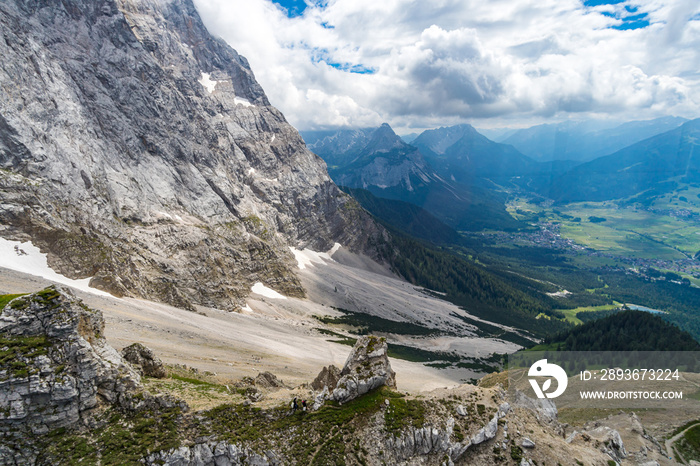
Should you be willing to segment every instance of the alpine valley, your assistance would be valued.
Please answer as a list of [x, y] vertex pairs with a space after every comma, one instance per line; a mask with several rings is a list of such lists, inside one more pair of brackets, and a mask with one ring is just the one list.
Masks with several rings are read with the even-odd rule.
[[476, 129], [468, 124], [430, 129], [403, 139], [389, 126], [298, 132], [270, 102], [246, 60], [225, 41], [210, 34], [191, 0], [4, 0], [0, 8], [0, 464], [193, 465], [612, 465], [690, 464], [699, 459], [700, 375], [685, 367], [682, 402], [666, 410], [558, 409], [554, 401], [509, 393], [508, 355], [540, 350], [697, 351], [700, 334], [700, 182], [697, 162], [700, 121], [673, 117], [631, 122], [576, 121], [531, 127]]

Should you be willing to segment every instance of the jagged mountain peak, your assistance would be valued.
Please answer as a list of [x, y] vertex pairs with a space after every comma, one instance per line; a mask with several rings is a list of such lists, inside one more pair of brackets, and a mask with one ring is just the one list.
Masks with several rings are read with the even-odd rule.
[[448, 127], [441, 127], [437, 129], [427, 130], [420, 134], [413, 142], [417, 146], [430, 149], [434, 154], [444, 154], [447, 149], [464, 137], [480, 138], [485, 138], [481, 134], [476, 131], [470, 124], [462, 124]]
[[375, 130], [370, 137], [369, 141], [362, 151], [363, 154], [369, 154], [379, 152], [388, 152], [396, 149], [411, 150], [411, 147], [402, 140], [387, 123], [383, 123], [380, 127]]

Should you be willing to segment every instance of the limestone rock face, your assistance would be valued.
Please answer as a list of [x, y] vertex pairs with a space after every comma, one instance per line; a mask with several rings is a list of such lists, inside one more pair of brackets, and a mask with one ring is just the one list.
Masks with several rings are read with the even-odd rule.
[[[499, 421], [511, 412], [511, 406], [507, 403], [503, 403], [488, 423], [470, 438], [458, 443], [452, 440], [456, 420], [450, 416], [445, 423], [445, 428], [439, 428], [428, 426], [418, 428], [411, 427], [404, 431], [399, 437], [389, 436], [385, 439], [384, 448], [391, 456], [399, 460], [403, 461], [426, 455], [439, 455], [442, 459], [446, 455], [450, 462], [460, 460], [472, 447], [488, 441], [494, 439], [498, 433]], [[472, 464], [468, 461], [462, 464]]]
[[394, 388], [396, 387], [395, 374], [391, 367], [387, 354], [388, 346], [385, 339], [372, 336], [365, 336], [358, 339], [341, 372], [341, 376], [332, 394], [332, 399], [344, 403], [384, 385]]
[[152, 350], [139, 343], [135, 343], [123, 349], [121, 353], [122, 357], [132, 365], [137, 372], [142, 376], [158, 378], [164, 378], [168, 376], [162, 362], [155, 354]]
[[519, 406], [530, 410], [537, 414], [543, 421], [551, 423], [556, 422], [558, 415], [558, 411], [553, 401], [549, 399], [536, 399], [528, 397], [522, 391], [517, 391], [515, 394], [515, 404]]
[[0, 236], [32, 241], [49, 254], [49, 266], [72, 278], [92, 277], [91, 285], [119, 295], [144, 297], [186, 308], [198, 304], [231, 310], [241, 307], [254, 282], [260, 282], [288, 296], [305, 294], [294, 272], [296, 264], [288, 246], [327, 250], [336, 242], [376, 257], [386, 234], [356, 203], [333, 184], [322, 161], [307, 149], [298, 133], [269, 102], [244, 57], [206, 31], [191, 0], [68, 0], [60, 2], [7, 1], [0, 2], [0, 25], [4, 40], [0, 40], [0, 183]]
[[192, 446], [183, 446], [170, 450], [153, 453], [143, 460], [145, 465], [187, 465], [218, 466], [222, 465], [233, 466], [272, 466], [284, 464], [276, 458], [275, 452], [267, 452], [263, 455], [258, 454], [245, 447], [224, 442], [198, 443]]
[[132, 403], [127, 395], [141, 383], [139, 376], [104, 339], [104, 321], [100, 312], [89, 309], [66, 289], [50, 287], [42, 291], [14, 299], [0, 313], [0, 352], [3, 362], [0, 368], [0, 434], [3, 438], [0, 458], [32, 452], [9, 452], [4, 450], [13, 436], [40, 435], [61, 427], [72, 428], [82, 424], [96, 408], [107, 403], [128, 406]]

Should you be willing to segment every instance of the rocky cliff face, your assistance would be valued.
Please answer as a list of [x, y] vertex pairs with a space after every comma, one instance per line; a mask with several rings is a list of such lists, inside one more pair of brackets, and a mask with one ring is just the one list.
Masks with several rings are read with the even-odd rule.
[[104, 339], [104, 321], [100, 312], [89, 309], [67, 291], [51, 287], [34, 294], [14, 299], [0, 313], [0, 439], [0, 464], [7, 464], [8, 458], [30, 461], [34, 454], [32, 448], [19, 448], [23, 443], [57, 429], [85, 427], [94, 413], [106, 404], [130, 406], [132, 392], [139, 386], [140, 378], [134, 371]]
[[303, 295], [303, 289], [291, 269], [294, 262], [287, 245], [326, 250], [336, 241], [357, 250], [370, 251], [384, 233], [330, 180], [320, 159], [307, 150], [299, 134], [268, 101], [245, 60], [222, 41], [209, 36], [190, 0], [71, 0], [50, 3], [12, 0], [0, 4], [1, 40], [0, 88], [0, 234], [5, 237], [31, 239], [49, 254], [49, 265], [72, 278], [93, 277], [91, 284], [116, 294], [146, 297], [185, 307], [195, 303], [232, 309], [241, 305], [253, 282], [261, 281], [286, 295]]

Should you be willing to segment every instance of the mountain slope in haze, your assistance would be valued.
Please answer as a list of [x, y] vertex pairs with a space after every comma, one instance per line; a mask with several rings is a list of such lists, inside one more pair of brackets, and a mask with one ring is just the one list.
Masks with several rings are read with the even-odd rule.
[[357, 155], [368, 142], [372, 134], [377, 128], [362, 128], [357, 129], [318, 131], [302, 131], [301, 135], [310, 150], [324, 159], [330, 169], [346, 164], [347, 159]]
[[301, 296], [304, 292], [293, 270], [296, 264], [288, 245], [326, 250], [336, 242], [376, 256], [369, 244], [374, 244], [386, 234], [360, 208], [330, 180], [320, 159], [306, 149], [301, 136], [269, 102], [245, 60], [221, 40], [213, 38], [204, 27], [191, 0], [74, 0], [40, 3], [9, 0], [0, 4], [0, 21], [5, 39], [0, 42], [0, 85], [4, 90], [0, 105], [0, 219], [2, 237], [32, 241], [49, 254], [49, 265], [70, 278], [92, 277], [91, 285], [116, 294], [149, 298], [189, 308], [193, 303], [228, 309], [240, 307], [254, 282], [262, 282], [285, 294]]
[[471, 125], [464, 124], [459, 126], [445, 127], [425, 131], [412, 142], [425, 156], [428, 161], [441, 176], [449, 176], [452, 180], [462, 183], [472, 183], [478, 178], [496, 178], [501, 179], [531, 173], [538, 170], [540, 165], [511, 146], [494, 142], [477, 132]]
[[[351, 134], [346, 130], [316, 140], [307, 146], [327, 160], [330, 174], [336, 183], [342, 186], [365, 189], [378, 197], [404, 201], [422, 207], [453, 228], [460, 230], [479, 230], [487, 227], [516, 228], [520, 225], [507, 213], [504, 206], [505, 196], [478, 185], [464, 185], [446, 179], [437, 173], [417, 148], [404, 142], [389, 125], [385, 124], [371, 131], [359, 130]], [[352, 138], [353, 144], [345, 143]]]
[[382, 198], [375, 196], [369, 191], [362, 188], [342, 188], [359, 202], [361, 206], [385, 225], [399, 230], [413, 237], [439, 244], [454, 244], [459, 243], [461, 238], [459, 233], [441, 221], [424, 209], [408, 202]]
[[657, 194], [673, 191], [679, 182], [686, 183], [696, 183], [700, 181], [700, 118], [687, 122], [678, 128], [642, 141], [610, 155], [579, 166], [554, 180], [548, 195], [559, 202], [588, 201], [599, 201], [631, 197], [652, 191]]
[[561, 123], [540, 125], [504, 134], [500, 142], [512, 145], [522, 153], [538, 161], [571, 160], [586, 162], [604, 156], [652, 136], [674, 129], [688, 120], [683, 118], [670, 116], [644, 121], [634, 121], [623, 123], [599, 121], [594, 120], [577, 122], [569, 121]]
[[556, 177], [576, 166], [577, 162], [567, 161], [537, 162], [519, 152], [513, 146], [494, 142], [481, 134], [471, 126], [467, 124], [424, 131], [413, 143], [426, 155], [426, 159], [437, 172], [441, 176], [469, 186], [482, 186], [492, 192], [519, 187], [527, 191], [546, 189]]
[[403, 190], [410, 192], [420, 190], [430, 185], [444, 185], [443, 181], [437, 177], [416, 148], [405, 143], [395, 134], [388, 124], [384, 124], [372, 132], [360, 151], [356, 153], [351, 152], [347, 154], [345, 162], [337, 168], [330, 168], [329, 172], [336, 182], [343, 186], [367, 188], [371, 186], [376, 186], [382, 189], [391, 188]]

